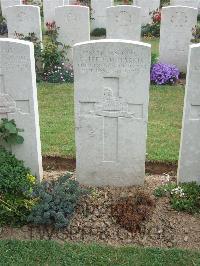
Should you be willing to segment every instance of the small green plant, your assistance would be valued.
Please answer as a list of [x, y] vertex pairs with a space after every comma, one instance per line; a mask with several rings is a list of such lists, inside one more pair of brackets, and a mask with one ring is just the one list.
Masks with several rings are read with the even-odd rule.
[[193, 43], [200, 43], [200, 25], [196, 25], [192, 30], [192, 35], [193, 37], [191, 41]]
[[0, 35], [7, 34], [8, 33], [7, 24], [5, 19], [0, 13]]
[[5, 225], [19, 225], [23, 224], [27, 222], [27, 217], [31, 209], [35, 202], [35, 199], [31, 199], [30, 196], [32, 192], [33, 188], [35, 184], [35, 177], [30, 174], [30, 170], [24, 166], [23, 162], [19, 160], [13, 155], [0, 146], [0, 226]]
[[86, 195], [87, 191], [81, 188], [77, 182], [71, 179], [71, 174], [66, 174], [65, 176], [61, 176], [58, 180], [45, 181], [37, 185], [35, 189], [33, 194], [33, 198], [38, 198], [38, 204], [33, 208], [31, 213], [28, 219], [29, 222], [37, 226], [46, 225], [52, 226], [53, 230], [60, 228], [66, 227], [68, 225], [77, 205], [78, 201], [82, 195]]
[[176, 184], [174, 183], [169, 183], [164, 185], [157, 187], [159, 188], [156, 188], [154, 192], [154, 196], [159, 197], [170, 196], [171, 191], [176, 188]]
[[161, 0], [160, 4], [162, 8], [164, 6], [170, 5], [170, 0]]
[[44, 71], [45, 73], [52, 70], [54, 67], [55, 66], [60, 66], [65, 61], [67, 53], [67, 48], [66, 46], [62, 46], [57, 43], [53, 42], [50, 40], [49, 39], [46, 43], [41, 56], [42, 56], [42, 61], [44, 65]]
[[151, 65], [153, 65], [157, 63], [158, 61], [158, 57], [156, 53], [152, 53], [151, 56]]
[[24, 142], [24, 138], [20, 135], [19, 134], [20, 132], [24, 132], [22, 131], [24, 130], [17, 128], [16, 124], [14, 120], [9, 120], [5, 118], [0, 121], [0, 139], [1, 143], [3, 141], [9, 144], [22, 144]]
[[142, 36], [147, 38], [151, 38], [153, 37], [157, 38], [160, 37], [160, 30], [161, 16], [161, 12], [158, 8], [158, 10], [156, 10], [151, 13], [152, 17], [152, 22], [147, 24], [143, 26], [142, 27]]
[[200, 213], [200, 184], [199, 186], [196, 182], [192, 182], [190, 183], [183, 183], [178, 186], [176, 184], [170, 183], [157, 188], [154, 192], [154, 195], [158, 197], [162, 197], [166, 196], [170, 198], [171, 207], [178, 211], [182, 211], [187, 212], [192, 214], [196, 213]]
[[106, 36], [106, 29], [104, 28], [98, 28], [94, 29], [91, 33], [91, 36], [97, 37]]

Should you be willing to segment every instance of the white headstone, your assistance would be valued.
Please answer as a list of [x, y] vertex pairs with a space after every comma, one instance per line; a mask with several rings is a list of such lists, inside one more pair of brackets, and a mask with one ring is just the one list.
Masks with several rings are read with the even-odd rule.
[[196, 181], [200, 183], [200, 129], [200, 86], [199, 88], [200, 80], [200, 44], [190, 45], [189, 55], [189, 59], [187, 77], [186, 91], [185, 98], [184, 113], [183, 118], [181, 144], [179, 160], [178, 175], [178, 182], [189, 182]]
[[114, 5], [114, 1], [112, 0], [100, 0], [102, 1], [96, 0], [91, 0], [91, 11], [92, 15], [91, 26], [92, 30], [96, 29], [97, 28], [106, 28], [106, 8]]
[[64, 0], [43, 0], [43, 4], [44, 20], [44, 25], [46, 29], [46, 23], [51, 23], [55, 21], [55, 8], [60, 7], [58, 6], [63, 6], [64, 4]]
[[145, 169], [146, 139], [147, 133], [148, 112], [150, 69], [151, 45], [138, 42], [119, 40], [101, 40], [77, 44], [74, 47], [75, 95], [75, 106], [77, 166], [77, 177], [80, 183], [99, 186], [105, 186], [110, 185], [119, 186], [140, 185], [144, 183]]
[[141, 31], [141, 8], [139, 7], [128, 5], [117, 5], [119, 6], [111, 7], [107, 8], [107, 17], [106, 22], [107, 20], [106, 30], [107, 38], [112, 39], [122, 39], [136, 41], [140, 41]]
[[38, 6], [28, 5], [17, 5], [19, 6], [8, 7], [5, 11], [8, 29], [8, 34], [9, 38], [17, 38], [16, 33], [22, 34], [27, 37], [29, 33], [35, 33], [35, 34], [38, 39], [38, 40], [42, 41], [41, 20], [40, 13], [40, 9]]
[[197, 23], [197, 16], [198, 10], [194, 8], [178, 6], [171, 6], [167, 7], [164, 7], [162, 10], [161, 31], [160, 36], [160, 62], [164, 63], [173, 64], [177, 66], [181, 72], [186, 72], [187, 67], [188, 52], [192, 37], [192, 30]]
[[5, 9], [10, 6], [19, 5], [23, 4], [22, 3], [22, 0], [0, 0], [1, 4], [2, 15], [5, 17]]
[[24, 144], [12, 145], [11, 150], [16, 156], [19, 159], [24, 161], [26, 166], [30, 168], [33, 175], [36, 175], [40, 180], [42, 177], [42, 164], [41, 149], [40, 136], [39, 121], [37, 97], [36, 78], [35, 71], [34, 48], [32, 43], [18, 40], [1, 38], [0, 41], [0, 113], [0, 119], [5, 118], [10, 119], [8, 120], [14, 119], [18, 128], [24, 129], [24, 132], [20, 133], [24, 138]]
[[152, 15], [151, 13], [156, 10], [159, 9], [160, 5], [160, 0], [134, 0], [134, 5], [141, 7], [142, 11], [141, 9], [142, 15], [142, 24], [145, 25], [152, 22]]
[[173, 6], [179, 6], [177, 5], [183, 6], [187, 6], [195, 8], [198, 8], [199, 2], [199, 0], [170, 0], [170, 5]]
[[58, 41], [64, 44], [72, 47], [75, 43], [87, 41], [91, 40], [90, 39], [90, 21], [89, 8], [84, 6], [81, 6], [67, 5], [65, 6], [56, 8], [55, 11], [56, 24], [59, 29]]

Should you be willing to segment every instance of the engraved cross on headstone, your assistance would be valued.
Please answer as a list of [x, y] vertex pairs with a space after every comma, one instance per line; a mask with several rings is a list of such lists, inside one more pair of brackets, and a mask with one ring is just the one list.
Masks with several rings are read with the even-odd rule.
[[120, 97], [120, 93], [119, 78], [113, 77], [105, 77], [104, 80], [103, 92], [103, 96], [101, 102], [80, 102], [80, 116], [84, 116], [91, 115], [99, 117], [99, 116], [103, 117], [103, 154], [102, 158], [103, 162], [116, 162], [118, 159], [118, 139], [119, 127], [118, 123], [120, 118], [135, 119], [143, 119], [143, 105], [139, 104], [129, 103]]

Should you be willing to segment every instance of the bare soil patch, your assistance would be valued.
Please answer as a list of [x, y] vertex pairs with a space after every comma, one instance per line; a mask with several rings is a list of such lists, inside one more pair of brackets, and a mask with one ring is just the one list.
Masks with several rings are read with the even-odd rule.
[[[52, 239], [61, 242], [67, 241], [76, 242], [86, 242], [84, 243], [96, 242], [106, 244], [111, 244], [116, 246], [123, 245], [136, 245], [148, 247], [164, 247], [168, 248], [174, 247], [200, 250], [200, 215], [192, 215], [185, 213], [181, 213], [173, 210], [170, 206], [168, 198], [155, 199], [155, 206], [152, 210], [147, 219], [141, 223], [140, 230], [129, 231], [118, 224], [112, 214], [111, 210], [114, 202], [117, 203], [120, 197], [134, 197], [138, 192], [150, 194], [153, 199], [153, 190], [167, 180], [165, 175], [147, 176], [143, 188], [139, 187], [117, 188], [94, 188], [89, 196], [83, 198], [78, 207], [69, 227], [67, 229], [58, 231], [51, 234], [50, 228], [34, 228], [27, 226], [20, 228], [10, 228], [8, 227], [0, 228], [0, 239], [18, 239], [22, 240], [33, 239]], [[45, 172], [46, 179], [55, 178], [64, 173], [60, 171], [52, 172]]]
[[[67, 171], [74, 171], [76, 167], [76, 162], [75, 158], [67, 158], [52, 156], [47, 156], [43, 157], [43, 166], [45, 170], [57, 170], [62, 171], [60, 170]], [[152, 162], [146, 162], [146, 173], [149, 174], [156, 175], [160, 175], [164, 173], [168, 173], [172, 175], [176, 175], [177, 169], [177, 165], [176, 163], [172, 163]]]

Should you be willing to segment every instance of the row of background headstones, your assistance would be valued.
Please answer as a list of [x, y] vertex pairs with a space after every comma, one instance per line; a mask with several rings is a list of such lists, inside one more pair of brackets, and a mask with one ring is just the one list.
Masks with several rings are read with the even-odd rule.
[[[182, 72], [186, 72], [189, 46], [192, 38], [192, 30], [197, 23], [197, 16], [198, 12], [195, 8], [176, 6], [163, 7], [162, 12], [160, 46], [160, 61], [164, 63], [168, 63], [176, 65], [180, 70]], [[66, 45], [71, 47], [76, 43], [82, 42], [90, 40], [90, 16], [88, 7], [78, 6], [63, 6], [55, 8], [55, 18], [56, 24], [59, 29], [58, 41]], [[141, 25], [142, 15], [141, 8], [129, 5], [127, 6], [118, 6], [105, 8], [107, 11], [107, 20], [106, 24], [107, 34], [107, 38], [114, 39], [126, 39], [136, 41], [140, 41], [141, 33]], [[34, 32], [39, 40], [42, 42], [42, 36], [40, 12], [39, 7], [33, 6], [20, 5], [6, 8], [5, 13], [8, 26], [8, 36], [11, 38], [16, 38], [16, 32], [24, 34], [26, 36], [30, 33]], [[68, 58], [72, 63], [72, 52], [70, 48], [68, 54]]]
[[[110, 6], [114, 5], [114, 0], [91, 0], [92, 15], [94, 19], [92, 22], [92, 29], [97, 28], [101, 28], [105, 27], [106, 19], [106, 8]], [[46, 22], [51, 22], [55, 20], [55, 8], [59, 6], [67, 5], [76, 3], [76, 0], [43, 0], [44, 15], [44, 27], [46, 27]], [[148, 24], [151, 20], [151, 16], [149, 13], [159, 8], [160, 4], [160, 0], [133, 0], [133, 4], [142, 8], [142, 24]], [[188, 6], [198, 8], [200, 13], [200, 0], [171, 0], [171, 5], [175, 5]], [[5, 8], [9, 6], [18, 5], [23, 3], [23, 0], [0, 0], [1, 4], [2, 14], [4, 15]], [[41, 2], [42, 0], [36, 0], [36, 2]]]
[[[83, 184], [101, 186], [109, 185], [120, 186], [140, 185], [144, 184], [145, 169], [146, 139], [147, 135], [150, 70], [151, 54], [151, 48], [149, 44], [121, 40], [101, 40], [74, 45], [75, 101], [77, 178]], [[28, 42], [5, 38], [0, 40], [0, 56], [1, 62], [0, 85], [0, 97], [1, 101], [0, 118], [14, 119], [19, 127], [26, 129], [23, 133], [25, 141], [22, 145], [10, 147], [12, 151], [20, 159], [25, 161], [25, 165], [31, 168], [33, 174], [42, 179], [42, 163], [37, 96], [36, 79], [34, 61], [34, 51], [33, 44]], [[179, 166], [178, 173], [179, 181], [185, 182], [200, 181], [199, 175], [200, 171], [200, 144], [199, 140], [200, 118], [200, 92], [198, 84], [200, 83], [200, 44], [191, 46], [190, 50], [182, 133]]]

